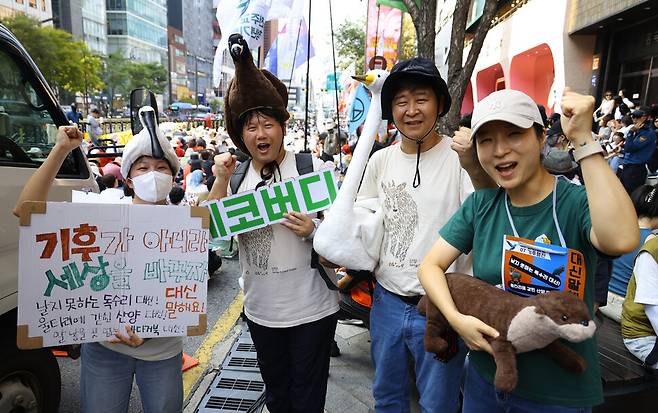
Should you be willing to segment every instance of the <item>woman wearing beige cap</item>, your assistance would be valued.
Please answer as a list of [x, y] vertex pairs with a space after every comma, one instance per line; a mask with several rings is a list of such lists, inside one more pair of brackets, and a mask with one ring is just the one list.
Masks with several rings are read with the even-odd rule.
[[[463, 412], [543, 411], [560, 412], [590, 411], [591, 407], [603, 401], [600, 374], [595, 340], [591, 339], [577, 344], [565, 343], [586, 360], [587, 368], [583, 374], [569, 373], [539, 350], [517, 355], [518, 381], [512, 393], [498, 392], [493, 385], [495, 366], [490, 341], [499, 333], [478, 319], [461, 313], [457, 310], [448, 288], [444, 272], [458, 256], [472, 251], [474, 276], [494, 285], [502, 284], [505, 252], [504, 241], [512, 237], [533, 247], [538, 243], [565, 256], [580, 252], [583, 258], [582, 277], [577, 284], [564, 288], [578, 294], [592, 311], [594, 292], [593, 276], [596, 264], [596, 250], [611, 255], [619, 255], [631, 251], [638, 243], [639, 235], [633, 206], [624, 189], [603, 158], [601, 146], [593, 141], [590, 128], [594, 102], [593, 97], [580, 95], [567, 89], [562, 99], [562, 126], [566, 135], [575, 148], [574, 157], [580, 165], [586, 186], [578, 186], [554, 177], [542, 166], [540, 155], [545, 137], [542, 119], [534, 101], [522, 92], [505, 90], [493, 93], [478, 103], [473, 111], [472, 132], [479, 162], [490, 177], [496, 181], [500, 188], [478, 190], [470, 196], [440, 232], [440, 237], [423, 261], [418, 275], [427, 294], [471, 350], [465, 383]], [[513, 290], [515, 284], [506, 281], [503, 286], [507, 290]]]
[[[182, 372], [182, 337], [171, 337], [143, 339], [126, 326], [126, 332], [116, 332], [114, 340], [82, 344], [81, 365], [81, 412], [92, 412], [127, 413], [134, 377], [139, 387], [143, 411], [147, 413], [172, 413], [181, 411], [183, 399]], [[179, 169], [179, 159], [160, 131], [149, 132], [146, 127], [124, 147], [121, 174], [126, 178], [127, 195], [133, 196], [133, 204], [164, 205], [173, 184], [173, 179]], [[69, 153], [82, 143], [83, 136], [76, 126], [59, 127], [56, 144], [46, 160], [32, 176], [23, 190], [14, 210], [16, 216], [24, 201], [46, 201], [48, 192], [61, 165]], [[147, 107], [140, 109], [141, 114]]]

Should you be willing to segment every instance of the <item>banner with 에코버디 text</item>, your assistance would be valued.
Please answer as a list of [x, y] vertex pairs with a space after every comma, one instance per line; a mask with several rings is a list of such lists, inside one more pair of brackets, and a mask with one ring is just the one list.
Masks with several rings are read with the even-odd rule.
[[22, 205], [20, 220], [17, 346], [26, 349], [69, 344], [103, 341], [113, 338], [116, 330], [125, 335], [125, 326], [130, 325], [139, 336], [145, 338], [205, 334], [207, 321], [206, 310], [208, 267], [208, 212], [205, 208], [193, 207], [119, 204], [84, 204], [52, 202], [26, 202]]
[[233, 236], [280, 222], [285, 220], [284, 214], [293, 211], [309, 214], [328, 209], [335, 199], [338, 191], [337, 183], [332, 170], [326, 169], [260, 188], [256, 190], [246, 191], [206, 204], [210, 211], [210, 234], [212, 238], [229, 239]]

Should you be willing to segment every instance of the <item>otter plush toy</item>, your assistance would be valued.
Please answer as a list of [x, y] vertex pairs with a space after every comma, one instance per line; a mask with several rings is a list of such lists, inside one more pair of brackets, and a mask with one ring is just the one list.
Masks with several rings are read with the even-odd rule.
[[[496, 370], [494, 385], [498, 390], [510, 392], [516, 387], [518, 376], [516, 365], [516, 354], [541, 349], [565, 369], [580, 374], [586, 369], [586, 362], [581, 356], [558, 340], [561, 338], [571, 342], [580, 342], [590, 338], [594, 335], [596, 327], [590, 316], [586, 305], [575, 296], [568, 292], [551, 292], [532, 297], [524, 298], [502, 290], [483, 281], [465, 274], [449, 273], [446, 277], [452, 297], [459, 312], [476, 317], [497, 330], [500, 334], [497, 338], [489, 339], [494, 355]], [[455, 343], [457, 336], [441, 313], [425, 295], [418, 304], [419, 312], [427, 317], [424, 341], [426, 351], [435, 353], [439, 360], [445, 361], [451, 357], [451, 342]]]

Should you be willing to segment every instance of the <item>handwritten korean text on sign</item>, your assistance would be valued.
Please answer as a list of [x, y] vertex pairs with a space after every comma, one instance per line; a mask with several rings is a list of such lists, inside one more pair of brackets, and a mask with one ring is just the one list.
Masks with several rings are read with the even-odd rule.
[[335, 178], [331, 170], [325, 170], [303, 175], [297, 178], [278, 183], [252, 191], [245, 191], [208, 204], [211, 216], [210, 233], [212, 238], [227, 239], [234, 235], [247, 232], [286, 220], [284, 214], [293, 211], [309, 214], [328, 209], [335, 199], [338, 190]]
[[29, 224], [20, 227], [19, 268], [19, 347], [29, 348], [108, 340], [113, 337], [115, 331], [129, 325], [142, 337], [180, 336], [205, 331], [206, 295], [208, 244], [208, 232], [200, 218], [207, 211], [180, 207], [133, 205], [100, 205], [61, 203], [42, 203], [45, 213], [29, 214]]

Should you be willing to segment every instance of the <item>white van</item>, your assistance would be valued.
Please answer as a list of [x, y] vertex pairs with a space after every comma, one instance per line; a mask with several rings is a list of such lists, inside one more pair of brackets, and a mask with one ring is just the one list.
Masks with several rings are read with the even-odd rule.
[[[18, 40], [0, 23], [0, 396], [0, 412], [19, 411], [58, 412], [60, 393], [60, 374], [57, 362], [49, 348], [26, 351], [18, 350], [16, 343], [18, 248], [18, 219], [12, 214], [12, 210], [25, 183], [47, 156], [54, 144], [57, 127], [69, 124], [53, 92], [36, 66]], [[71, 201], [71, 189], [98, 190], [82, 150], [76, 149], [65, 161], [49, 193], [49, 201]]]

